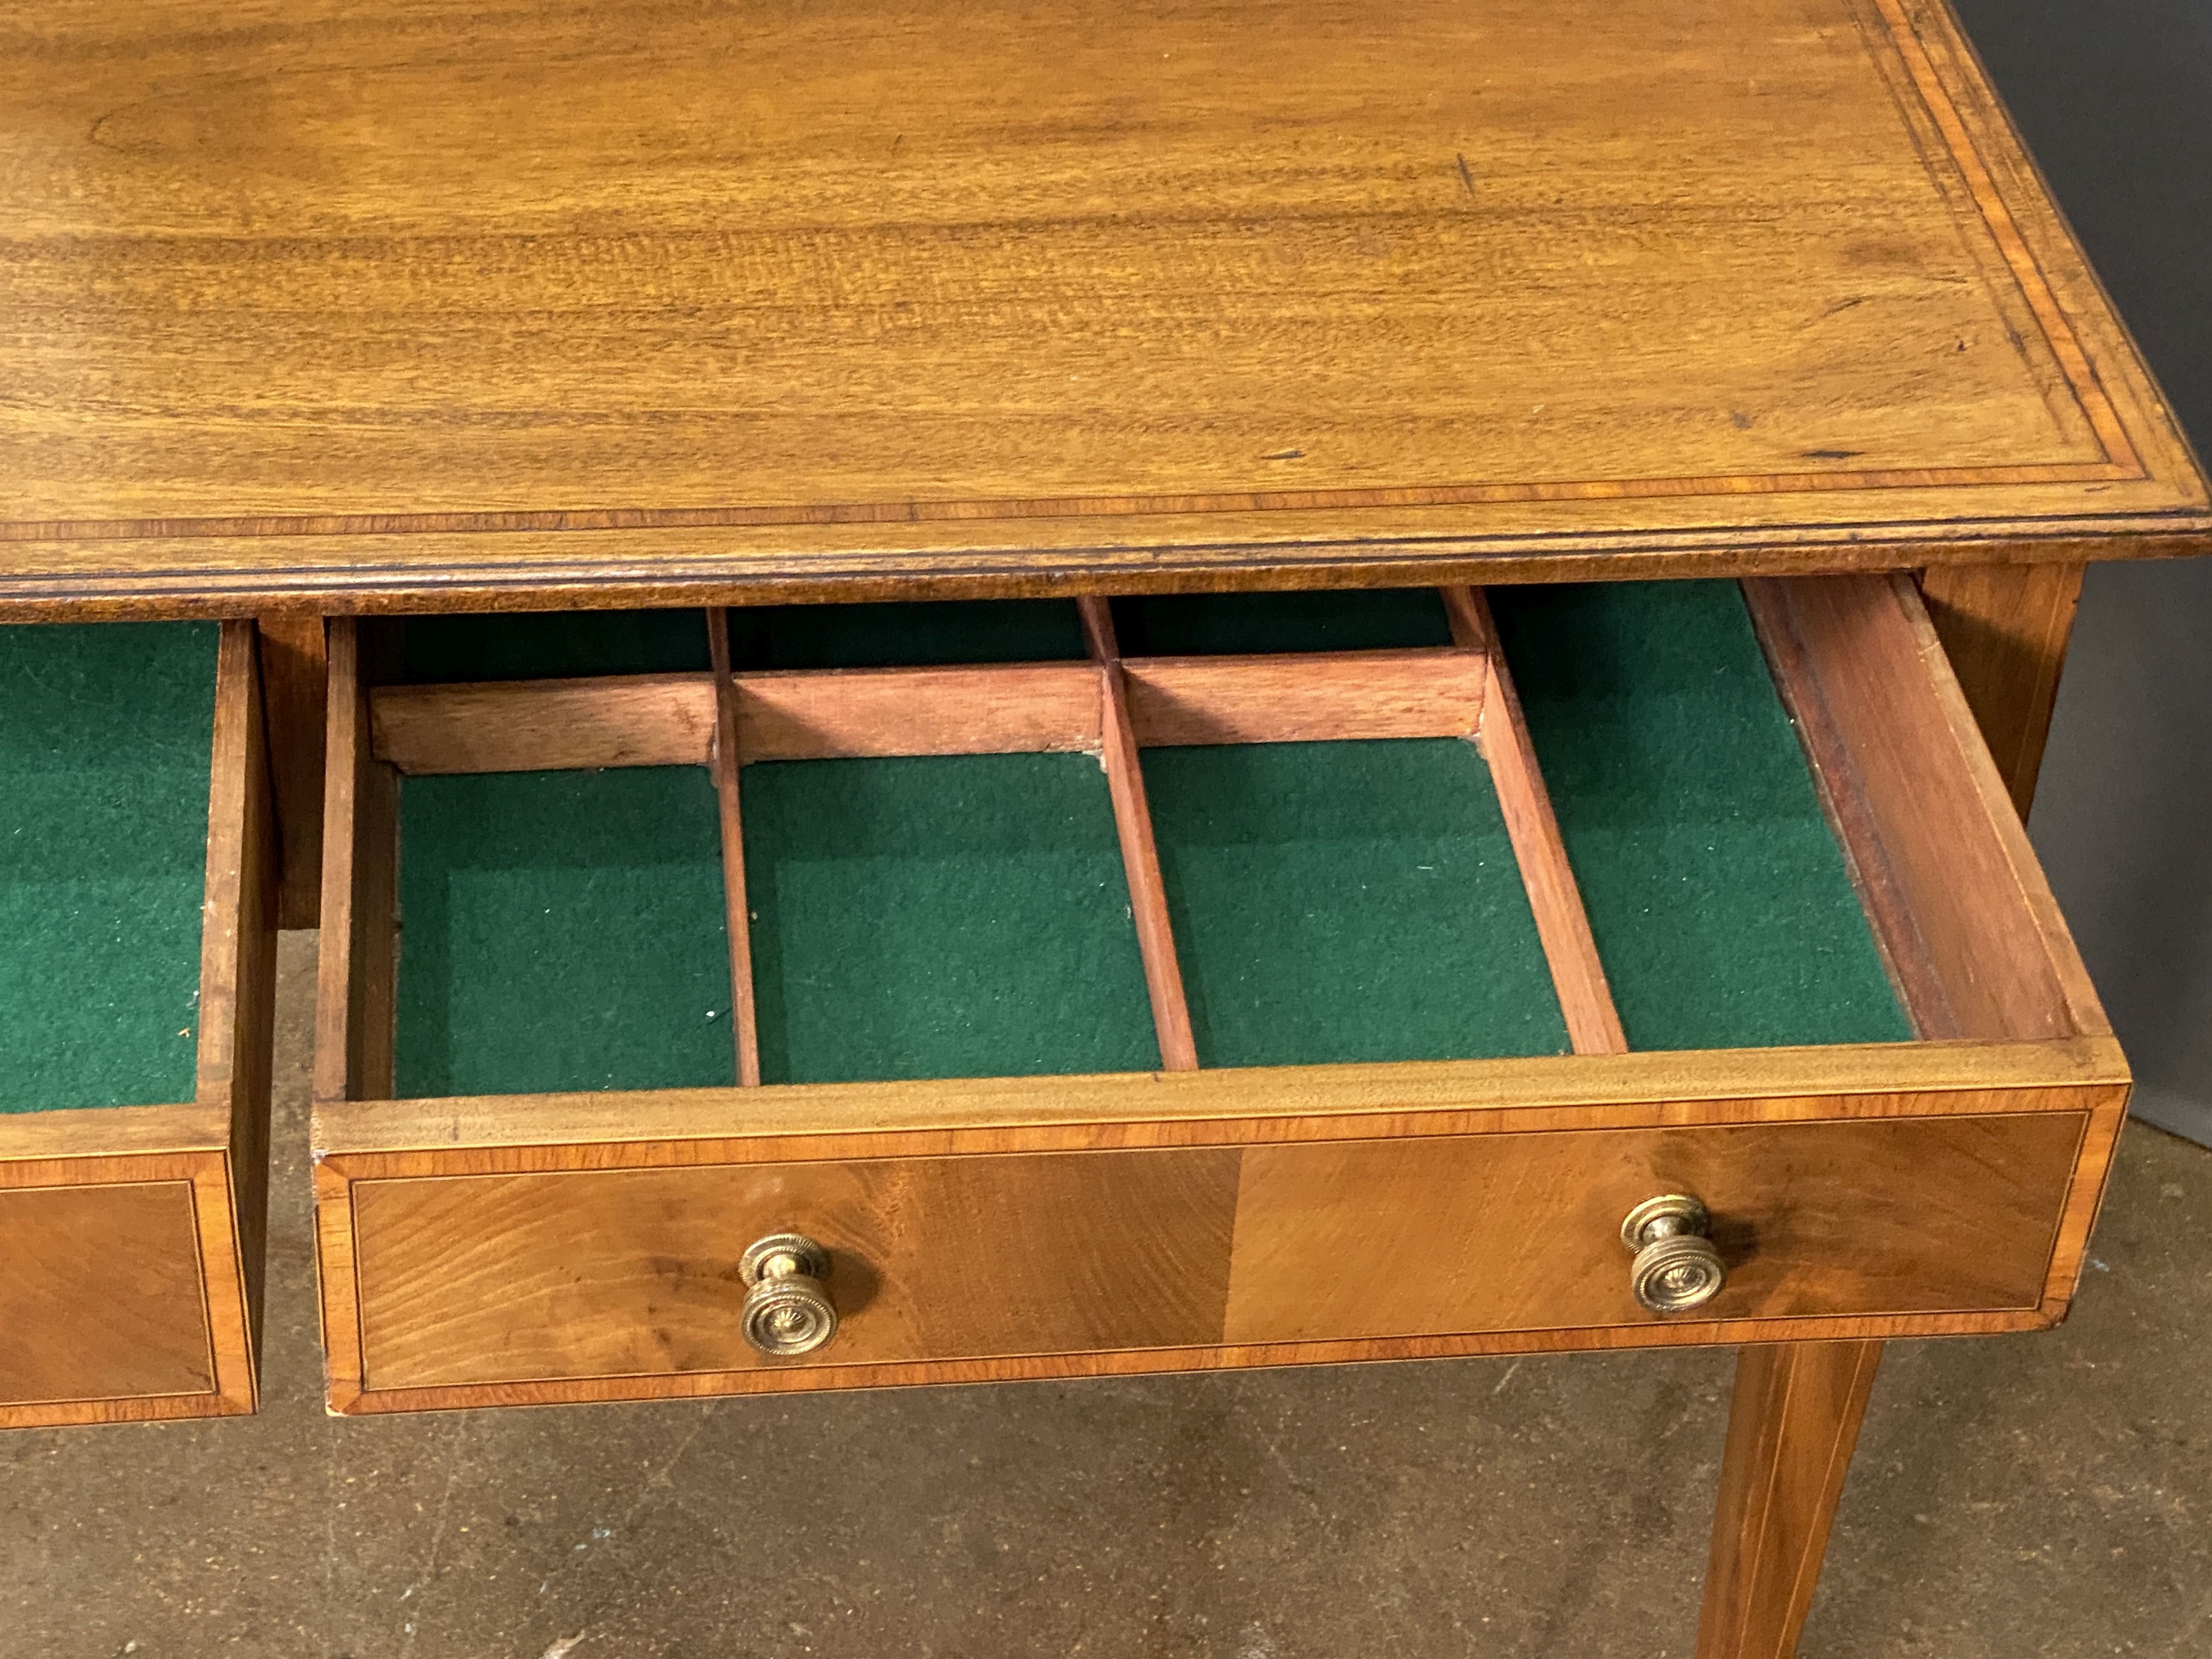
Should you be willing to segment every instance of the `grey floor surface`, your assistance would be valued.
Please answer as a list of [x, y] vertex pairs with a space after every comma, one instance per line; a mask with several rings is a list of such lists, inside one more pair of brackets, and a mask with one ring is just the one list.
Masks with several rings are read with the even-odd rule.
[[[340, 1423], [321, 1412], [304, 1165], [311, 934], [285, 939], [266, 1401], [258, 1419], [0, 1436], [0, 1653], [9, 1659], [237, 1655], [328, 1659], [784, 1659], [784, 1656], [1129, 1656], [1149, 1659], [1428, 1659], [1428, 1656], [1687, 1656], [1730, 1377], [1726, 1355], [1699, 1352], [1453, 1362], [757, 1401], [484, 1412]], [[2212, 1655], [2212, 1153], [2137, 1125], [2130, 1131], [2075, 1319], [2054, 1335], [1893, 1346], [1878, 1388], [1802, 1652], [1808, 1656]]]

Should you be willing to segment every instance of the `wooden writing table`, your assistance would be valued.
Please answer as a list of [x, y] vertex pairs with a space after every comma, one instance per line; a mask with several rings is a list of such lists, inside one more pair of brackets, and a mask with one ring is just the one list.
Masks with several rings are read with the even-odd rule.
[[[2029, 801], [2085, 561], [2212, 551], [2206, 480], [1944, 7], [1899, 0], [1590, 0], [927, 8], [891, 3], [555, 6], [516, 11], [317, 0], [258, 13], [206, 0], [83, 6], [24, 0], [0, 28], [0, 619], [257, 618], [287, 926], [314, 921], [324, 796], [325, 618], [371, 615], [1911, 572], [2016, 805]], [[1743, 1348], [1700, 1653], [1779, 1656], [1794, 1647], [1881, 1345], [1846, 1321], [1806, 1320]]]

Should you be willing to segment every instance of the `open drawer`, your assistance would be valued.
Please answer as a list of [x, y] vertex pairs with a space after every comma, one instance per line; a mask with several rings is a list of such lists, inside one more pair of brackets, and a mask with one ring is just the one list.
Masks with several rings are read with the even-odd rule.
[[237, 1413], [253, 1409], [269, 1092], [273, 922], [267, 767], [252, 623], [0, 627], [0, 1426]]
[[2067, 1306], [2128, 1093], [2124, 1066], [1911, 584], [1900, 577], [1746, 582], [366, 623], [335, 630], [314, 1134], [319, 1259], [333, 1408], [370, 1411], [1589, 1347], [2000, 1331], [2049, 1325]]

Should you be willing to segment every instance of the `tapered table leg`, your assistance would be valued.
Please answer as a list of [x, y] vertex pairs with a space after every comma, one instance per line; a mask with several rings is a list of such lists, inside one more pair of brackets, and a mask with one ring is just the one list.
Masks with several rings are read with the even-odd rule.
[[1740, 1351], [1697, 1653], [1698, 1659], [1787, 1659], [1794, 1653], [1814, 1593], [1826, 1541], [1883, 1346], [1880, 1341], [1837, 1341], [1747, 1346]]
[[[1882, 1348], [1878, 1341], [1850, 1341], [1746, 1347], [1740, 1352], [1698, 1648], [1698, 1659], [1790, 1659], [1802, 1628]], [[2033, 798], [2082, 581], [2080, 565], [1939, 567], [1923, 573], [1920, 583], [1936, 628], [2022, 816]]]

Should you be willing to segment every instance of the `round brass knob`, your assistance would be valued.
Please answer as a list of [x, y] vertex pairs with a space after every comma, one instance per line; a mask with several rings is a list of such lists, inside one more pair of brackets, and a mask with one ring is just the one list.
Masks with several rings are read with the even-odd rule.
[[748, 1248], [740, 1259], [740, 1278], [750, 1286], [742, 1309], [741, 1328], [745, 1340], [761, 1353], [785, 1358], [810, 1352], [827, 1344], [837, 1328], [838, 1316], [823, 1284], [831, 1266], [827, 1250], [814, 1240], [796, 1233], [778, 1233], [762, 1237]]
[[1634, 1256], [1631, 1270], [1631, 1287], [1639, 1304], [1656, 1313], [1680, 1312], [1703, 1305], [1718, 1292], [1725, 1281], [1725, 1266], [1710, 1236], [1710, 1217], [1704, 1205], [1694, 1197], [1676, 1194], [1656, 1196], [1635, 1206], [1625, 1218], [1620, 1230], [1624, 1245]]

